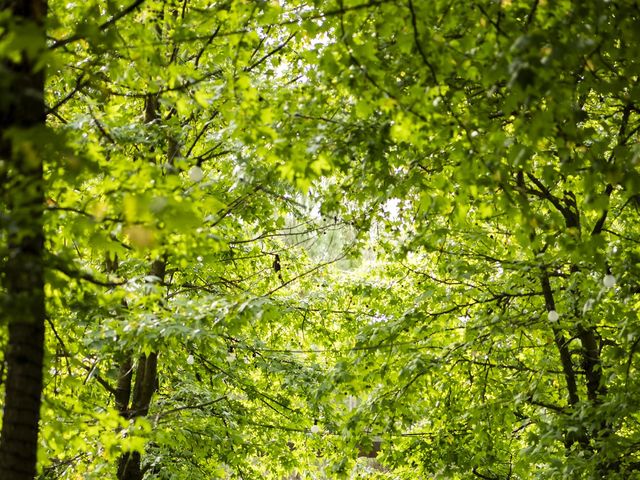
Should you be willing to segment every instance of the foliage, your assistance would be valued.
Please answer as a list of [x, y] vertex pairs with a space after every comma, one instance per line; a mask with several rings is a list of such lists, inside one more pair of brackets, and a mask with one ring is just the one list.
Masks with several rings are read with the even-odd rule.
[[[368, 212], [367, 224], [377, 231], [371, 246], [379, 256], [381, 277], [404, 285], [395, 300], [404, 308], [393, 314], [386, 299], [380, 303], [385, 320], [361, 328], [358, 361], [366, 364], [364, 375], [355, 374], [347, 387], [360, 392], [362, 405], [344, 425], [349, 430], [389, 435], [385, 459], [393, 466], [445, 477], [517, 478], [626, 478], [637, 468], [636, 389], [633, 382], [637, 333], [637, 237], [634, 233], [638, 194], [637, 141], [637, 60], [629, 46], [637, 44], [637, 7], [627, 2], [595, 2], [579, 6], [569, 2], [474, 2], [472, 10], [463, 2], [385, 2], [349, 11], [321, 25], [333, 39], [317, 51], [316, 82], [301, 85], [293, 96], [302, 117], [319, 120], [306, 138], [312, 143], [327, 121], [337, 133], [324, 144], [339, 174], [323, 204], [326, 209], [352, 214], [355, 204]], [[354, 359], [334, 367], [338, 376], [353, 367]], [[336, 106], [321, 118], [313, 103]], [[370, 388], [358, 383], [365, 376]]]
[[2, 36], [0, 51], [4, 59], [24, 50], [47, 64], [47, 152], [44, 157], [47, 323], [48, 327], [39, 457], [41, 479], [106, 478], [631, 478], [640, 469], [637, 366], [640, 249], [636, 227], [640, 194], [638, 159], [638, 9], [633, 1], [375, 1], [122, 1], [68, 3], [49, 1], [47, 53], [31, 49], [29, 31]]

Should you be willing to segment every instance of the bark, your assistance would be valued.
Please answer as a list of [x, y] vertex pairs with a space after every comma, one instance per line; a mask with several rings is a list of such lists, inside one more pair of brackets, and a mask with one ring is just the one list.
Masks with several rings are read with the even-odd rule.
[[[132, 401], [131, 408], [125, 411], [126, 418], [135, 418], [141, 416], [145, 416], [148, 412], [152, 396], [155, 390], [157, 370], [157, 354], [152, 353], [147, 356], [143, 354], [139, 358], [137, 364], [135, 385], [132, 394]], [[117, 476], [118, 480], [142, 480], [144, 473], [141, 467], [141, 457], [139, 452], [125, 452], [119, 457]]]
[[120, 456], [118, 466], [117, 476], [118, 480], [141, 480], [143, 477], [143, 473], [141, 467], [141, 457], [139, 452], [128, 452]]
[[139, 361], [139, 369], [137, 373], [136, 386], [134, 390], [132, 407], [134, 416], [147, 416], [151, 400], [157, 381], [157, 353], [153, 352], [148, 355], [142, 355]]
[[595, 329], [591, 327], [578, 326], [578, 336], [582, 343], [582, 364], [585, 372], [587, 388], [587, 397], [593, 402], [599, 402], [601, 394], [605, 393], [606, 389], [602, 383], [602, 368], [598, 343]]
[[[7, 243], [6, 259], [2, 265], [3, 273], [2, 323], [7, 324], [9, 336], [5, 359], [7, 371], [2, 429], [0, 436], [0, 479], [21, 480], [33, 479], [36, 473], [38, 428], [41, 400], [45, 321], [43, 249], [43, 177], [42, 154], [34, 140], [44, 127], [45, 119], [44, 90], [44, 74], [42, 70], [34, 72], [35, 59], [23, 54], [19, 63], [3, 60], [0, 97], [0, 182], [3, 202], [6, 206], [6, 223], [2, 226]], [[0, 1], [0, 9], [10, 11], [14, 17], [8, 21], [7, 26], [29, 23], [38, 25], [42, 49], [46, 48], [43, 23], [46, 12], [46, 0], [35, 0], [28, 2]]]
[[[554, 341], [558, 350], [565, 379], [567, 385], [568, 401], [570, 405], [574, 405], [578, 403], [579, 399], [575, 372], [567, 341], [559, 327], [552, 325], [552, 330], [554, 334]], [[543, 270], [540, 280], [547, 311], [555, 311], [556, 309], [552, 291], [547, 273]]]
[[[131, 384], [132, 369], [130, 363], [127, 371], [126, 364], [130, 359], [125, 360], [121, 366], [121, 373], [118, 384], [118, 392], [122, 392], [120, 399], [116, 399], [116, 403], [122, 416], [129, 419], [148, 415], [151, 400], [157, 384], [157, 353], [151, 353], [147, 355], [141, 354], [136, 364], [135, 382], [132, 393], [130, 388]], [[117, 480], [139, 480], [143, 478], [144, 472], [141, 467], [141, 458], [139, 452], [124, 452], [118, 460]], [[131, 405], [128, 406], [129, 395], [131, 399]], [[119, 388], [122, 380], [123, 389]], [[125, 394], [127, 403], [122, 403], [125, 399]]]
[[119, 372], [116, 389], [115, 400], [116, 407], [121, 416], [128, 418], [128, 407], [130, 399], [133, 368], [131, 357], [127, 355], [122, 362], [119, 368]]
[[[150, 407], [152, 397], [157, 385], [157, 353], [152, 352], [147, 355], [143, 354], [139, 356], [135, 366], [135, 381], [133, 381], [133, 391], [131, 387], [134, 370], [130, 356], [126, 357], [120, 367], [120, 373], [116, 390], [116, 404], [120, 413], [124, 418], [131, 419], [147, 415]], [[117, 476], [118, 480], [142, 480], [144, 472], [141, 466], [141, 457], [139, 452], [125, 452], [119, 457], [118, 462]], [[166, 260], [155, 260], [151, 265], [150, 274], [164, 281], [166, 265]]]

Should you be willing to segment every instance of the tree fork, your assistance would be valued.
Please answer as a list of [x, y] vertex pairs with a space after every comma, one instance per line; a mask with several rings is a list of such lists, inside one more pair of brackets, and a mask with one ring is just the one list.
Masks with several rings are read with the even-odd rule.
[[[139, 358], [137, 363], [136, 376], [132, 398], [131, 409], [127, 410], [128, 418], [133, 418], [141, 416], [146, 416], [148, 412], [152, 396], [155, 389], [157, 374], [157, 354], [151, 352], [148, 356], [143, 354]], [[144, 473], [141, 468], [141, 457], [139, 452], [124, 452], [118, 460], [118, 465], [117, 478], [120, 480], [141, 480]]]

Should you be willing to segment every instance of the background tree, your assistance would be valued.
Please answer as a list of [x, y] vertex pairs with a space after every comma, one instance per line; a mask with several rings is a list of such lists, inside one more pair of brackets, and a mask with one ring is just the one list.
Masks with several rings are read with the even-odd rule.
[[[346, 431], [416, 435], [390, 444], [388, 458], [395, 467], [413, 460], [409, 468], [448, 477], [506, 478], [513, 476], [627, 478], [637, 467], [634, 372], [637, 289], [635, 218], [638, 189], [637, 148], [637, 61], [630, 45], [637, 45], [638, 8], [630, 2], [575, 4], [532, 2], [421, 3], [412, 1], [346, 5], [316, 28], [330, 39], [309, 54], [320, 67], [311, 73], [313, 80], [282, 96], [287, 110], [308, 121], [302, 129], [292, 122], [287, 123], [338, 172], [324, 201], [324, 210], [358, 218], [356, 205], [364, 205], [368, 214], [358, 226], [383, 232], [373, 240], [387, 278], [413, 286], [415, 298], [404, 299], [405, 312], [361, 329], [363, 355], [340, 364], [335, 376], [340, 379], [358, 363], [378, 364], [368, 383], [377, 386], [347, 424]], [[302, 155], [283, 161], [283, 170], [310, 163]], [[356, 389], [364, 375], [364, 371], [344, 388]]]
[[[313, 420], [306, 411], [302, 394], [317, 373], [315, 363], [298, 362], [273, 350], [285, 342], [298, 342], [298, 310], [289, 310], [291, 292], [304, 278], [334, 260], [309, 260], [294, 240], [284, 244], [280, 239], [300, 237], [297, 242], [308, 243], [316, 233], [330, 230], [332, 226], [306, 218], [306, 209], [270, 167], [249, 157], [246, 144], [256, 137], [275, 137], [265, 99], [279, 84], [267, 81], [281, 55], [288, 53], [295, 36], [272, 25], [278, 7], [231, 2], [211, 7], [205, 2], [146, 2], [133, 8], [114, 5], [106, 12], [89, 3], [70, 9], [55, 8], [53, 38], [63, 38], [80, 18], [93, 18], [89, 25], [79, 26], [75, 41], [56, 40], [53, 44], [67, 73], [51, 79], [51, 122], [66, 133], [71, 156], [70, 169], [50, 171], [48, 225], [52, 259], [52, 350], [58, 352], [47, 392], [45, 440], [48, 456], [43, 473], [48, 476], [82, 475], [103, 478], [107, 474], [129, 479], [149, 475], [191, 479], [194, 470], [204, 475], [255, 475], [291, 470], [294, 456], [308, 456], [308, 452], [291, 448], [292, 434], [305, 439]], [[281, 265], [277, 272], [272, 265], [277, 255]]]

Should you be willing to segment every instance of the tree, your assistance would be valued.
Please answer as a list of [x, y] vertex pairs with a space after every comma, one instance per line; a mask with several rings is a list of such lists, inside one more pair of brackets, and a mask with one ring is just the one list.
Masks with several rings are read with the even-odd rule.
[[0, 476], [17, 480], [33, 478], [36, 467], [37, 441], [42, 379], [45, 309], [44, 305], [43, 232], [43, 159], [45, 152], [35, 146], [47, 138], [44, 128], [44, 75], [43, 56], [45, 45], [43, 25], [46, 12], [46, 1], [36, 1], [28, 3], [3, 2], [2, 36], [4, 45], [2, 51], [2, 93], [0, 97], [0, 179], [2, 185], [2, 280], [2, 323], [8, 326], [8, 340], [3, 361], [7, 369], [5, 386], [3, 423], [0, 435]]
[[[39, 171], [21, 171], [5, 160], [3, 189], [3, 295], [12, 301], [25, 252], [38, 251], [30, 287], [41, 332], [47, 322], [39, 477], [44, 478], [340, 478], [629, 478], [638, 472], [638, 270], [638, 59], [638, 9], [633, 2], [416, 1], [404, 0], [281, 2], [134, 1], [50, 3], [45, 54], [39, 25], [37, 47], [10, 32], [1, 38], [9, 69], [38, 59], [48, 65], [45, 100], [31, 122], [42, 127], [44, 108], [48, 127], [4, 137], [3, 159], [29, 144], [43, 161]], [[36, 378], [11, 374], [15, 325], [29, 326], [9, 308], [5, 423], [11, 419], [11, 379]], [[33, 477], [38, 402], [31, 404], [30, 451], [2, 434], [2, 447], [33, 452], [26, 478]], [[43, 81], [24, 64], [29, 81]], [[5, 113], [3, 127], [16, 119]]]
[[[368, 214], [361, 226], [386, 231], [374, 240], [380, 259], [387, 258], [384, 275], [414, 292], [412, 298], [397, 294], [406, 311], [371, 325], [364, 325], [355, 350], [368, 352], [340, 364], [335, 376], [341, 379], [354, 364], [378, 365], [374, 373], [356, 374], [346, 388], [359, 390], [363, 376], [378, 386], [348, 422], [349, 431], [416, 435], [392, 443], [388, 458], [396, 467], [410, 459], [426, 473], [457, 477], [502, 478], [514, 476], [626, 478], [638, 467], [634, 376], [637, 327], [636, 223], [639, 174], [635, 160], [638, 127], [636, 57], [638, 10], [631, 2], [604, 3], [474, 2], [470, 10], [466, 3], [407, 1], [345, 6], [318, 28], [332, 39], [313, 53], [319, 66], [311, 81], [282, 96], [286, 109], [309, 121], [304, 131], [289, 123], [337, 172], [323, 208], [357, 218], [357, 205], [364, 205]], [[281, 168], [289, 169], [309, 161], [295, 156]]]
[[[255, 458], [269, 455], [291, 460], [290, 433], [303, 437], [312, 421], [301, 408], [300, 387], [292, 378], [317, 375], [312, 369], [255, 347], [269, 337], [277, 344], [297, 335], [286, 323], [278, 327], [276, 319], [294, 316], [271, 295], [317, 268], [306, 263], [303, 251], [295, 264], [290, 257], [294, 248], [276, 241], [300, 231], [328, 230], [311, 222], [293, 228], [301, 215], [287, 185], [265, 164], [248, 160], [244, 143], [249, 135], [274, 136], [261, 95], [271, 95], [268, 81], [258, 90], [256, 81], [265, 79], [280, 55], [287, 52], [294, 36], [282, 34], [276, 27], [263, 27], [275, 14], [268, 8], [232, 2], [211, 7], [204, 2], [148, 3], [131, 8], [114, 4], [105, 12], [88, 3], [69, 9], [51, 6], [56, 15], [51, 33], [63, 73], [50, 81], [51, 122], [67, 136], [68, 169], [52, 169], [48, 178], [51, 272], [52, 350], [57, 352], [45, 399], [56, 407], [45, 410], [46, 424], [43, 436], [49, 448], [44, 475], [80, 474], [102, 478], [106, 474], [128, 479], [150, 474], [188, 479], [195, 468], [208, 474], [268, 470], [255, 464]], [[276, 441], [272, 433], [278, 426], [277, 418], [288, 420]], [[259, 133], [244, 126], [258, 121]], [[273, 269], [274, 259], [279, 258], [280, 270]], [[270, 390], [286, 380], [280, 392]], [[202, 438], [217, 438], [214, 446]], [[78, 18], [92, 19], [77, 26]], [[87, 450], [86, 443], [101, 447]]]

